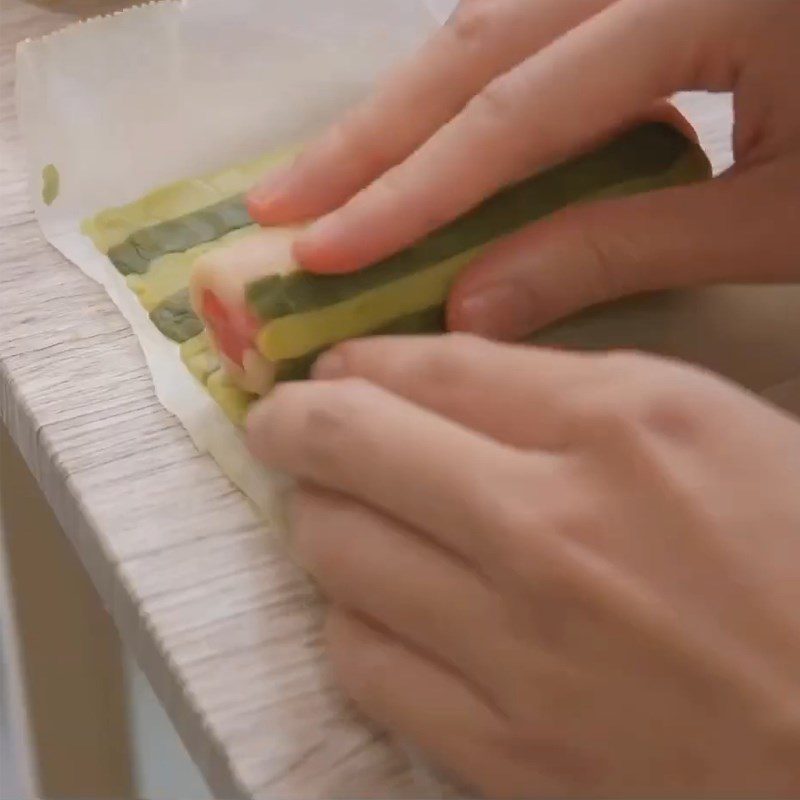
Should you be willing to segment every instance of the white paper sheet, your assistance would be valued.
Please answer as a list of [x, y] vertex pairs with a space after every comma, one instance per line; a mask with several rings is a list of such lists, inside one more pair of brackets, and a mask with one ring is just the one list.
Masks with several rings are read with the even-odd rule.
[[[457, 0], [166, 0], [73, 26], [41, 40], [23, 43], [18, 50], [18, 109], [27, 151], [32, 203], [46, 238], [79, 268], [102, 285], [130, 323], [144, 351], [159, 401], [180, 420], [200, 449], [210, 452], [230, 478], [275, 522], [284, 481], [265, 472], [249, 455], [237, 432], [180, 361], [177, 347], [154, 328], [143, 308], [112, 265], [79, 231], [81, 221], [102, 209], [126, 203], [170, 181], [212, 172], [306, 138], [360, 97], [389, 66], [416, 48], [423, 38], [452, 13]], [[781, 346], [791, 298], [780, 290], [708, 290], [685, 299], [649, 303], [569, 326], [558, 337], [609, 346], [641, 346], [700, 362], [736, 377], [775, 381], [777, 400], [796, 395], [797, 347]], [[60, 194], [51, 207], [43, 204], [39, 179], [43, 166], [55, 163], [60, 175]], [[420, 794], [436, 795], [436, 783], [422, 770]], [[741, 362], [764, 363], [763, 353], [773, 353], [774, 369], [753, 368]], [[716, 171], [729, 165], [727, 148], [716, 148]]]
[[[78, 24], [43, 39], [21, 43], [18, 52], [18, 110], [26, 147], [33, 206], [46, 238], [91, 277], [101, 283], [132, 326], [142, 346], [160, 402], [180, 420], [200, 449], [210, 452], [230, 478], [273, 520], [279, 507], [275, 494], [287, 486], [279, 476], [269, 476], [248, 454], [240, 436], [180, 361], [177, 346], [160, 335], [120, 275], [79, 230], [81, 221], [104, 208], [127, 203], [168, 182], [213, 172], [307, 138], [362, 96], [382, 73], [414, 50], [456, 8], [455, 0], [165, 0]], [[731, 360], [716, 309], [724, 308], [732, 336], [774, 340], [774, 381], [781, 382], [797, 375], [796, 361], [787, 369], [777, 362], [785, 357], [779, 316], [786, 297], [721, 291], [664, 306], [647, 305], [646, 321], [638, 310], [608, 313], [587, 328], [581, 320], [558, 334], [571, 341], [573, 329], [588, 340], [657, 350], [702, 363], [748, 382], [750, 369]], [[718, 172], [730, 164], [729, 131], [704, 130], [702, 116], [691, 112], [710, 108], [710, 98], [685, 96], [679, 103], [697, 123]], [[40, 175], [46, 164], [55, 164], [60, 174], [60, 194], [50, 207], [42, 201]], [[730, 100], [718, 99], [726, 108], [721, 118], [730, 117]]]
[[[249, 455], [239, 434], [181, 363], [177, 346], [159, 333], [121, 276], [80, 231], [80, 222], [105, 208], [127, 203], [166, 183], [219, 170], [309, 137], [368, 91], [376, 78], [399, 59], [410, 53], [437, 24], [424, 0], [167, 0], [79, 23], [47, 37], [22, 43], [17, 52], [17, 100], [31, 180], [31, 201], [46, 238], [90, 277], [102, 284], [131, 325], [142, 346], [160, 402], [180, 420], [200, 449], [210, 452], [230, 478], [276, 523], [276, 493], [287, 484], [278, 476], [270, 476]], [[39, 176], [47, 163], [57, 166], [61, 189], [53, 205], [43, 203]]]
[[[103, 286], [132, 327], [142, 347], [159, 401], [180, 420], [199, 449], [210, 453], [233, 482], [256, 504], [275, 530], [282, 528], [280, 494], [289, 484], [282, 476], [267, 473], [248, 453], [241, 436], [182, 363], [177, 346], [158, 331], [121, 275], [80, 231], [81, 221], [103, 209], [126, 203], [172, 181], [211, 173], [307, 138], [366, 93], [381, 73], [416, 48], [437, 23], [423, 0], [166, 0], [74, 25], [42, 39], [21, 43], [17, 53], [17, 106], [26, 148], [31, 201], [46, 239], [84, 272]], [[48, 163], [57, 166], [61, 190], [52, 206], [42, 202], [40, 175]], [[442, 786], [410, 750], [421, 796], [439, 797]]]

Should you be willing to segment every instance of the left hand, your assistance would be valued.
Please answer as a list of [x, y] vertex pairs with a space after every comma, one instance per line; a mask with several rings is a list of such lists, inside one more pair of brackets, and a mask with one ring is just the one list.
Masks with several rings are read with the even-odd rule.
[[292, 166], [271, 175], [249, 195], [252, 218], [264, 225], [296, 223], [319, 217], [296, 237], [293, 254], [304, 270], [336, 274], [363, 268], [405, 248], [505, 187], [583, 152], [637, 120], [651, 116], [677, 90], [732, 91], [734, 102], [733, 167], [714, 180], [623, 197], [576, 203], [500, 239], [484, 249], [457, 278], [448, 302], [448, 326], [496, 339], [517, 340], [582, 309], [617, 298], [664, 289], [720, 283], [786, 282], [798, 280], [800, 155], [800, 2], [787, 0], [462, 0], [450, 23], [437, 30], [419, 52], [386, 78], [371, 96], [309, 146]]
[[464, 336], [374, 340], [347, 342], [322, 358], [316, 381], [284, 385], [255, 409], [248, 423], [251, 447], [263, 460], [296, 476], [300, 482], [293, 510], [293, 543], [299, 557], [331, 600], [329, 639], [333, 662], [345, 690], [370, 717], [422, 746], [439, 764], [489, 796], [705, 796], [798, 796], [800, 779], [800, 425], [759, 400], [694, 369], [634, 354], [582, 355], [500, 345]]

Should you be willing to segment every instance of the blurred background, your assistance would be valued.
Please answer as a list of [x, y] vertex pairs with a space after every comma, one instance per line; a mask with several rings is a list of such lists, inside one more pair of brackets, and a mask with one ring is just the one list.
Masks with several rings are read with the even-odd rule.
[[[4, 428], [0, 425], [0, 686], [0, 800], [56, 796], [86, 797], [80, 765], [100, 766], [100, 781], [110, 788], [128, 785], [127, 796], [151, 800], [200, 799], [212, 797], [140, 669], [121, 647], [114, 630], [67, 539]], [[79, 605], [86, 628], [78, 631], [58, 625], [66, 604], [73, 611]], [[36, 600], [27, 592], [15, 592], [17, 607], [12, 604], [12, 586], [27, 581], [36, 582]], [[49, 755], [44, 774], [39, 774], [37, 753]], [[35, 684], [37, 705], [29, 707], [26, 696]], [[106, 765], [91, 764], [111, 745], [116, 750], [105, 753]], [[97, 705], [96, 681], [102, 681], [102, 708]], [[67, 697], [60, 690], [62, 682], [71, 687]], [[119, 743], [127, 744], [128, 753], [118, 753]], [[24, 652], [28, 663], [22, 662], [22, 636], [26, 645]], [[81, 674], [87, 692], [82, 697]]]

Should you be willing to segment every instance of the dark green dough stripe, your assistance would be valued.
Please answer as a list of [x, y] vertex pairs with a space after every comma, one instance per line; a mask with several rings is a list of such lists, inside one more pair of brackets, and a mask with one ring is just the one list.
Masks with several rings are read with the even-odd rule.
[[639, 127], [595, 152], [549, 170], [502, 191], [454, 222], [433, 233], [416, 245], [363, 270], [350, 274], [329, 276], [298, 272], [285, 276], [271, 276], [254, 282], [247, 288], [247, 298], [251, 309], [265, 321], [334, 304], [360, 294], [489, 242], [574, 202], [620, 183], [662, 175], [695, 146], [671, 126], [659, 123], [651, 123]]
[[[264, 318], [272, 318], [337, 301], [385, 283], [388, 275], [394, 277], [399, 265], [405, 273], [422, 268], [484, 243], [562, 207], [600, 188], [627, 180], [659, 174], [667, 169], [693, 146], [681, 133], [665, 123], [653, 123], [641, 126], [593, 153], [552, 169], [501, 192], [463, 217], [431, 235], [414, 247], [355, 275], [325, 277], [297, 273], [287, 278], [267, 278], [252, 285], [251, 298], [257, 307], [264, 307]], [[165, 255], [185, 251], [252, 224], [242, 193], [203, 209], [134, 232], [123, 242], [108, 250], [108, 257], [123, 275], [146, 273], [152, 261]]]
[[[176, 342], [181, 343], [199, 334], [203, 329], [203, 323], [194, 313], [191, 307], [188, 289], [176, 293], [165, 300], [150, 313], [150, 318], [162, 334]], [[371, 335], [402, 335], [442, 333], [446, 329], [444, 308], [440, 304], [394, 320]], [[315, 360], [328, 348], [323, 348], [293, 359], [289, 359], [279, 362], [276, 369], [276, 381], [298, 380], [307, 378]]]
[[183, 252], [201, 244], [215, 240], [235, 230], [254, 224], [246, 208], [243, 195], [237, 195], [195, 212], [134, 232], [124, 242], [108, 250], [108, 257], [122, 275], [146, 273], [152, 261], [167, 254]]
[[[652, 180], [653, 185], [682, 159], [700, 153], [699, 148], [674, 128], [664, 123], [650, 123], [639, 127], [590, 154], [554, 168], [500, 192], [464, 216], [437, 231], [414, 246], [367, 269], [348, 275], [322, 276], [299, 271], [286, 276], [271, 276], [250, 284], [246, 297], [251, 307], [264, 321], [328, 306], [376, 288], [494, 240], [567, 205], [623, 183]], [[183, 252], [253, 223], [241, 194], [195, 212], [134, 232], [122, 244], [110, 249], [108, 255], [121, 274], [146, 273], [152, 260], [171, 253]], [[190, 307], [188, 288], [164, 300], [149, 316], [163, 334], [179, 343], [199, 334], [204, 327]], [[288, 374], [305, 373], [318, 353], [285, 362], [280, 369]], [[699, 158], [696, 177], [704, 177]], [[437, 325], [423, 330], [442, 330], [441, 319]]]
[[[162, 334], [176, 342], [181, 343], [199, 334], [204, 328], [202, 321], [195, 315], [191, 307], [189, 291], [187, 288], [172, 295], [166, 299], [150, 313], [150, 318]], [[371, 335], [401, 335], [442, 333], [446, 329], [444, 308], [440, 304], [394, 320]], [[328, 348], [323, 348], [294, 359], [287, 359], [278, 363], [276, 380], [280, 381], [306, 378], [316, 358]]]
[[160, 303], [149, 315], [151, 320], [161, 333], [174, 341], [181, 343], [201, 333], [204, 328], [203, 322], [195, 315], [191, 307], [189, 289], [187, 288], [172, 295]]

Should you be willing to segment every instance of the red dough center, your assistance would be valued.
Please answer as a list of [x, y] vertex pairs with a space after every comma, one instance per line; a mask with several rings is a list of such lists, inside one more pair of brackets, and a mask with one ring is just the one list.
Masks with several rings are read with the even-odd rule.
[[249, 313], [245, 307], [233, 314], [212, 290], [207, 289], [203, 291], [202, 302], [202, 314], [213, 335], [219, 349], [226, 357], [239, 366], [243, 367], [243, 358], [245, 351], [252, 348], [253, 341], [260, 326], [258, 320]]

